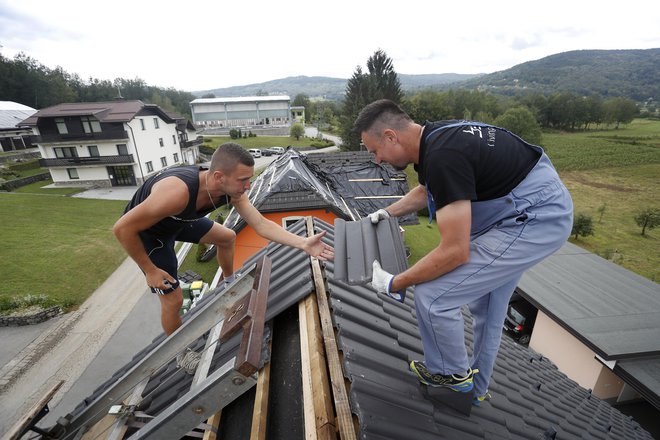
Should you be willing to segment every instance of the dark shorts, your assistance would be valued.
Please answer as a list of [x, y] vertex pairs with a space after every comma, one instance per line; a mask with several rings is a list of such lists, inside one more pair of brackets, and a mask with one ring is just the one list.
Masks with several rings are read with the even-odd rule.
[[145, 249], [151, 261], [159, 268], [165, 271], [173, 277], [176, 281], [169, 289], [164, 290], [151, 288], [152, 292], [160, 295], [164, 295], [172, 292], [179, 287], [178, 272], [178, 263], [175, 250], [175, 241], [194, 243], [199, 243], [202, 237], [209, 232], [214, 223], [213, 221], [205, 217], [186, 223], [182, 228], [170, 235], [160, 235], [156, 236], [145, 232], [140, 233]]

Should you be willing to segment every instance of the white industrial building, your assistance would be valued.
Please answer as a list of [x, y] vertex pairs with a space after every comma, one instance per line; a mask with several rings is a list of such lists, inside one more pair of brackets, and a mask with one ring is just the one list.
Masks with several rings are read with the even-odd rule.
[[285, 95], [275, 96], [231, 97], [225, 98], [200, 98], [193, 100], [190, 104], [193, 122], [197, 127], [212, 128], [255, 127], [283, 126], [290, 125], [292, 120], [291, 112], [290, 97]]

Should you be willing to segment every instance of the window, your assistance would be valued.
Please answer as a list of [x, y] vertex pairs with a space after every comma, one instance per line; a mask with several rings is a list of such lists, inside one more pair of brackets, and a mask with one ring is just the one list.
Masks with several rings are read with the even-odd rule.
[[160, 158], [162, 167], [166, 167], [167, 165], [167, 161], [166, 157], [162, 157]]
[[176, 139], [176, 135], [172, 135], [173, 144], [175, 144], [176, 146], [177, 143]]
[[79, 179], [79, 177], [78, 172], [76, 168], [67, 168], [68, 175], [70, 179]]
[[139, 119], [141, 127], [142, 130], [146, 130], [145, 124], [143, 119]]
[[158, 129], [159, 127], [159, 122], [158, 118], [153, 118], [154, 126], [155, 129]]
[[88, 116], [81, 116], [81, 120], [84, 132], [88, 134], [93, 133], [100, 133], [101, 129], [100, 122], [96, 118]]
[[178, 163], [179, 162], [179, 158], [178, 153], [174, 153], [173, 156], [174, 163]]
[[145, 163], [147, 170], [147, 172], [153, 172], [154, 168], [153, 167], [152, 161], [149, 161]]
[[163, 138], [159, 138], [159, 143], [161, 147], [164, 147], [164, 143]]
[[57, 126], [58, 132], [60, 134], [68, 134], [68, 131], [64, 118], [55, 118], [55, 122]]
[[98, 146], [93, 145], [87, 147], [89, 152], [89, 156], [94, 157], [98, 157], [100, 156]]
[[128, 152], [127, 145], [125, 144], [118, 144], [116, 145], [118, 152], [118, 154], [121, 155], [126, 155], [130, 154]]
[[78, 157], [77, 151], [75, 147], [56, 147], [55, 149], [54, 147], [55, 154], [57, 158], [74, 158]]

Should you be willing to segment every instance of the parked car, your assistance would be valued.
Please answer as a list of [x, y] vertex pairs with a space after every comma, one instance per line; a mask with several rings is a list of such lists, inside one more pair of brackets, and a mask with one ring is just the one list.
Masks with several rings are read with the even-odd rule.
[[533, 305], [523, 298], [514, 294], [514, 296], [509, 304], [503, 327], [504, 332], [510, 336], [519, 343], [525, 345], [529, 343], [538, 311]]
[[269, 148], [265, 148], [267, 149], [262, 149], [261, 152], [262, 156], [269, 156], [277, 154]]
[[285, 150], [283, 147], [270, 147], [269, 150], [270, 150], [275, 154], [281, 155], [282, 154], [286, 151]]
[[255, 158], [259, 158], [262, 157], [262, 154], [260, 149], [248, 149], [249, 153]]

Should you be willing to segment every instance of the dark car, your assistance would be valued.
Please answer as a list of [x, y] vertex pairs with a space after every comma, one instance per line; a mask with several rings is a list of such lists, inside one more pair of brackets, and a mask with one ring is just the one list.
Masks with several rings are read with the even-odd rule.
[[261, 152], [263, 156], [270, 156], [276, 154], [276, 153], [269, 148], [265, 148], [267, 149], [262, 149]]
[[525, 345], [529, 343], [537, 314], [537, 309], [522, 297], [515, 296], [509, 304], [503, 327], [504, 332], [510, 336], [519, 343]]

